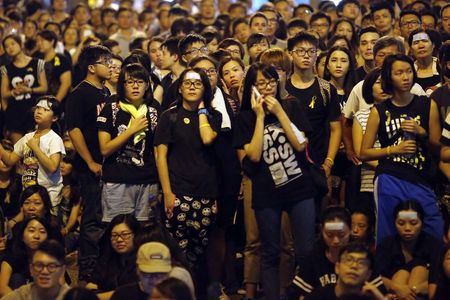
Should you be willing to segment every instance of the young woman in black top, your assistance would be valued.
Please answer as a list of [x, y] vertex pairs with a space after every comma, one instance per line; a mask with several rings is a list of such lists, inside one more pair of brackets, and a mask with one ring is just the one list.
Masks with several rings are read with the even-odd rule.
[[17, 142], [23, 135], [34, 128], [34, 120], [32, 112], [32, 107], [34, 107], [38, 94], [43, 94], [47, 92], [48, 86], [44, 68], [44, 61], [27, 56], [23, 51], [22, 39], [16, 35], [8, 35], [3, 39], [2, 44], [8, 56], [12, 59], [11, 63], [1, 67], [1, 71], [2, 77], [1, 81], [2, 109], [5, 113], [5, 128], [10, 132], [10, 138], [13, 143]]
[[164, 196], [165, 211], [167, 216], [166, 225], [180, 246], [186, 253], [187, 258], [192, 268], [198, 268], [208, 241], [208, 230], [215, 220], [216, 210], [216, 200], [219, 196], [215, 154], [213, 145], [220, 131], [222, 118], [220, 113], [211, 107], [211, 103], [213, 95], [208, 77], [203, 70], [195, 68], [188, 68], [181, 73], [177, 89], [178, 99], [177, 104], [162, 114], [156, 129], [154, 144], [156, 148], [156, 160], [158, 172]]
[[260, 63], [255, 63], [249, 69], [244, 81], [243, 99], [241, 112], [238, 117], [236, 137], [236, 146], [244, 151], [246, 156], [243, 161], [243, 166], [252, 182], [252, 205], [255, 211], [261, 241], [262, 261], [262, 282], [267, 299], [280, 299], [280, 272], [279, 268], [281, 215], [282, 211], [287, 211], [293, 224], [294, 238], [294, 243], [297, 259], [306, 256], [310, 250], [314, 237], [314, 202], [313, 198], [315, 194], [306, 164], [305, 156], [303, 152], [307, 143], [304, 132], [310, 132], [310, 127], [301, 104], [293, 99], [281, 99], [280, 94], [278, 73], [274, 67]]
[[[393, 55], [386, 58], [383, 65], [381, 75], [383, 92], [393, 95], [392, 98], [376, 105], [370, 113], [361, 147], [360, 157], [363, 161], [378, 160], [379, 163], [376, 170], [375, 191], [375, 203], [377, 203], [377, 244], [385, 237], [395, 234], [394, 217], [393, 211], [396, 206], [405, 199], [412, 199], [420, 203], [424, 210], [424, 231], [433, 235], [438, 239], [442, 239], [443, 224], [442, 217], [436, 204], [436, 196], [431, 188], [432, 162], [430, 150], [438, 147], [441, 132], [439, 122], [439, 113], [435, 102], [423, 96], [422, 97], [411, 94], [410, 90], [416, 79], [416, 74], [412, 60], [407, 55]], [[373, 148], [377, 136], [382, 148]]]
[[377, 246], [376, 257], [376, 269], [380, 273], [387, 288], [391, 291], [398, 297], [402, 299], [414, 299], [419, 295], [427, 295], [431, 283], [436, 283], [435, 272], [439, 264], [439, 260], [443, 243], [423, 231], [424, 212], [421, 206], [415, 201], [408, 200], [397, 205], [394, 212], [395, 220], [396, 234], [386, 238]]

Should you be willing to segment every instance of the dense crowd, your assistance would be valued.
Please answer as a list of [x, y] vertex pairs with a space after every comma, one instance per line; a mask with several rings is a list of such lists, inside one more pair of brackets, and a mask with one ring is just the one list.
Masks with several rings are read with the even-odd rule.
[[[142, 11], [135, 11], [133, 0], [105, 1], [99, 5], [77, 1], [52, 0], [49, 8], [39, 1], [4, 1], [0, 16], [1, 131], [0, 160], [0, 299], [183, 299], [228, 299], [229, 295], [247, 300], [392, 299], [450, 299], [450, 4], [444, 0], [362, 0], [322, 1], [314, 7], [289, 0], [270, 0], [255, 9], [250, 0], [210, 0], [144, 1]], [[76, 260], [77, 278], [68, 269], [68, 262]]]

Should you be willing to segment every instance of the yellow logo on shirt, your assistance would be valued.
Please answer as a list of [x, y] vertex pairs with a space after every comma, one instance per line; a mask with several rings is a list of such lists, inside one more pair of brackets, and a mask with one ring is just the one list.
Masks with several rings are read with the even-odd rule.
[[184, 118], [183, 120], [185, 124], [189, 124], [190, 123], [190, 119], [188, 118]]
[[313, 96], [308, 106], [310, 107], [308, 108], [314, 109], [316, 98], [317, 100], [317, 96]]

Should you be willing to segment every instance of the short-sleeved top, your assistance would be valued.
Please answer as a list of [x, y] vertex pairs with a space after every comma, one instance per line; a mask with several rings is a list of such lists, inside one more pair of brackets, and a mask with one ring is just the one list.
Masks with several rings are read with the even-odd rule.
[[442, 134], [440, 140], [441, 143], [445, 146], [450, 146], [450, 113], [446, 118], [443, 127]]
[[[398, 270], [406, 268], [408, 264], [405, 259], [402, 249], [400, 236], [396, 235], [385, 238], [377, 247], [375, 259], [376, 272], [385, 277], [391, 278]], [[416, 243], [412, 252], [412, 259], [409, 263], [411, 267], [418, 265], [425, 266], [429, 271], [428, 283], [437, 283], [437, 274], [436, 270], [439, 269], [439, 258], [444, 244], [430, 235], [422, 231], [419, 235]]]
[[57, 53], [53, 59], [45, 63], [45, 68], [48, 85], [48, 93], [55, 96], [61, 84], [60, 77], [63, 74], [68, 71], [71, 72], [72, 68], [71, 62], [65, 55]]
[[8, 219], [12, 218], [17, 215], [20, 211], [20, 195], [22, 191], [21, 176], [16, 174], [11, 177], [9, 185], [4, 188], [0, 188], [0, 207], [3, 212], [4, 216], [8, 218]]
[[[29, 265], [27, 257], [18, 257], [16, 253], [12, 253], [11, 247], [8, 247], [6, 251], [6, 256], [5, 254], [4, 262], [8, 263], [12, 270], [12, 274], [17, 274], [15, 273], [22, 275], [26, 283], [34, 281], [33, 280], [30, 273], [29, 269]], [[12, 244], [15, 240], [9, 240]]]
[[133, 283], [122, 286], [116, 289], [110, 299], [113, 300], [147, 300], [149, 296], [149, 295], [142, 291], [138, 282], [134, 283]]
[[[102, 163], [102, 157], [99, 146], [97, 124], [97, 116], [99, 115], [109, 96], [109, 92], [107, 88], [99, 89], [85, 81], [82, 81], [68, 96], [66, 106], [66, 124], [69, 131], [75, 128], [79, 128], [83, 134], [86, 144], [93, 158], [96, 163]], [[89, 172], [89, 168], [78, 153], [74, 162], [74, 169], [80, 172]]]
[[[294, 298], [298, 299], [302, 295], [306, 295], [310, 294], [317, 289], [336, 284], [338, 276], [335, 272], [335, 264], [326, 257], [326, 249], [323, 243], [319, 242], [311, 253], [299, 261], [298, 273], [295, 276], [291, 285], [289, 294]], [[378, 274], [380, 273], [373, 272], [369, 280], [375, 286], [383, 292], [385, 289], [381, 278]]]
[[[47, 172], [41, 164], [33, 151], [27, 146], [27, 142], [35, 135], [35, 132], [31, 132], [22, 137], [14, 146], [14, 153], [20, 157], [23, 164], [24, 169], [22, 177], [22, 184], [23, 188], [38, 184], [46, 188], [50, 195], [51, 200], [53, 207], [61, 202], [61, 193], [63, 185], [61, 173], [59, 165], [55, 172], [51, 174]], [[52, 130], [51, 130], [39, 138], [39, 148], [43, 151], [45, 155], [49, 157], [54, 154], [60, 153], [62, 156], [66, 154], [62, 138]]]
[[[42, 298], [39, 296], [38, 289], [35, 283], [29, 283], [29, 284], [22, 286], [19, 288], [8, 294], [1, 299], [4, 300], [40, 300], [49, 299], [47, 298]], [[54, 300], [63, 300], [65, 295], [70, 289], [70, 288], [67, 284], [63, 284], [58, 291], [57, 295], [55, 296]]]
[[[313, 198], [315, 193], [311, 179], [310, 179], [304, 152], [296, 152], [288, 140], [286, 134], [277, 118], [274, 115], [270, 114], [265, 117], [264, 124], [263, 138], [264, 144], [260, 160], [258, 163], [248, 162], [251, 166], [252, 171], [248, 174], [252, 182], [252, 206], [255, 208], [276, 207], [290, 202]], [[256, 121], [256, 116], [254, 112], [250, 110], [248, 111], [242, 111], [238, 116], [238, 121], [235, 130], [235, 147], [243, 149], [245, 145], [250, 143], [254, 133]], [[281, 101], [283, 108], [291, 121], [299, 130], [308, 133], [312, 131], [301, 103], [295, 99]]]
[[[153, 100], [153, 104], [147, 106], [148, 111], [146, 116], [149, 123], [148, 130], [145, 131], [145, 138], [135, 144], [133, 136], [118, 150], [105, 158], [102, 169], [102, 180], [106, 182], [133, 184], [149, 184], [158, 182], [158, 178], [154, 156], [153, 147], [153, 139], [157, 124], [159, 115], [158, 110], [160, 104]], [[117, 102], [113, 102], [107, 104], [103, 109], [97, 119], [97, 124], [99, 131], [103, 131], [109, 133], [112, 140], [121, 134], [126, 130], [131, 119], [131, 114], [122, 110]]]
[[[168, 145], [168, 153], [167, 157], [170, 182], [172, 190], [176, 195], [182, 196], [213, 198], [218, 196], [218, 182], [216, 166], [217, 162], [213, 145], [204, 145], [200, 136], [198, 111], [189, 111], [181, 106], [179, 107], [174, 107], [162, 113], [157, 126], [154, 141], [155, 146], [163, 144]], [[212, 129], [217, 133], [220, 133], [222, 119], [221, 115], [218, 111], [211, 109], [208, 119]]]
[[338, 300], [338, 298], [336, 295], [335, 290], [336, 284], [331, 284], [317, 289], [315, 289], [311, 294], [307, 295], [306, 294], [305, 300]]
[[177, 94], [178, 79], [173, 80], [173, 76], [172, 73], [168, 73], [161, 81], [161, 85], [163, 89], [163, 97], [161, 105], [161, 111], [165, 111], [166, 110], [173, 105], [176, 98]]
[[328, 149], [330, 134], [330, 122], [339, 121], [341, 112], [336, 90], [331, 84], [330, 87], [330, 99], [323, 99], [318, 80], [317, 78], [312, 85], [305, 89], [296, 88], [289, 78], [286, 84], [286, 90], [303, 104], [306, 109], [306, 114], [312, 129], [312, 133], [308, 136], [311, 148], [311, 155], [314, 161], [319, 163], [323, 162], [326, 156]]
[[[374, 106], [378, 112], [380, 120], [378, 130], [378, 137], [382, 148], [393, 145], [397, 145], [404, 140], [404, 135], [401, 129], [401, 124], [408, 116], [414, 120], [429, 133], [429, 118], [431, 101], [427, 97], [421, 96], [414, 96], [411, 102], [407, 105], [403, 107], [395, 106], [392, 102], [388, 100]], [[376, 175], [384, 173], [414, 183], [430, 185], [429, 181], [432, 177], [431, 160], [426, 142], [416, 138], [417, 144], [417, 149], [415, 154], [409, 155], [396, 154], [379, 160], [379, 164], [376, 171]]]

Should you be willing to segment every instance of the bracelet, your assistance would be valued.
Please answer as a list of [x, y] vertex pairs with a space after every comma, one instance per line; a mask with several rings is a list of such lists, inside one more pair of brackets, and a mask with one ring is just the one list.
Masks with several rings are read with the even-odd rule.
[[329, 161], [331, 164], [332, 167], [334, 164], [334, 160], [328, 157], [327, 158], [326, 156], [325, 161]]
[[203, 124], [199, 126], [200, 130], [202, 128], [208, 127], [211, 127], [211, 125], [207, 123]]
[[391, 154], [391, 146], [388, 146], [387, 149], [387, 156], [389, 157]]
[[206, 108], [202, 108], [198, 110], [198, 115], [204, 114], [205, 115], [209, 116], [209, 113], [207, 109]]

